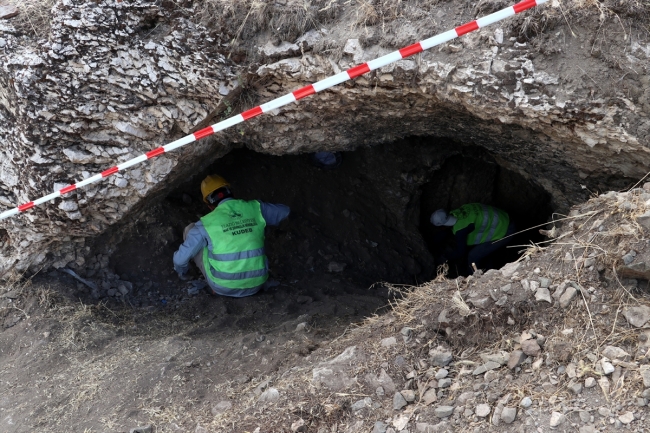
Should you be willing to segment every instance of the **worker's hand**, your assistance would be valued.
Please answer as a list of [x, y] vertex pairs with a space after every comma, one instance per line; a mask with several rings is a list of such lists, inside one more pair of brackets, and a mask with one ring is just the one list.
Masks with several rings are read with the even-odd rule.
[[191, 277], [188, 272], [184, 272], [186, 273], [178, 273], [178, 275], [179, 279], [183, 281], [187, 281], [191, 280]]

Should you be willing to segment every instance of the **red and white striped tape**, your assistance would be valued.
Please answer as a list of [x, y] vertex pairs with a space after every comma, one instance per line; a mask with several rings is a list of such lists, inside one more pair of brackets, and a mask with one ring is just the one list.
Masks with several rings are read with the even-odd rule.
[[82, 181], [65, 187], [57, 191], [38, 199], [24, 204], [0, 214], [0, 220], [10, 217], [52, 200], [63, 195], [96, 182], [135, 165], [203, 138], [260, 115], [289, 104], [301, 99], [397, 61], [403, 59], [504, 19], [526, 10], [547, 2], [549, 0], [525, 0], [512, 6], [508, 7], [489, 15], [467, 23], [456, 28], [408, 46], [340, 73], [304, 87], [293, 92], [251, 109], [163, 146], [148, 152], [140, 156], [115, 166]]

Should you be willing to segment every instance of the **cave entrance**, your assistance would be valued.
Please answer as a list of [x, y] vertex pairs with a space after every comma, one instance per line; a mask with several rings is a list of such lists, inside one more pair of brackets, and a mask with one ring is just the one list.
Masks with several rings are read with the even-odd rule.
[[[455, 249], [453, 236], [451, 230], [433, 226], [429, 221], [432, 212], [440, 208], [448, 210], [455, 209], [467, 203], [479, 203], [494, 206], [507, 212], [518, 232], [547, 222], [553, 212], [550, 195], [539, 186], [527, 180], [521, 175], [499, 165], [491, 155], [481, 148], [467, 147], [461, 155], [456, 155], [447, 159], [439, 170], [435, 171], [421, 189], [420, 229], [429, 249], [434, 257], [438, 258], [446, 251]], [[501, 248], [489, 257], [486, 264], [488, 268], [499, 268], [509, 262], [517, 260], [523, 245], [530, 245], [545, 240], [537, 228], [513, 236], [508, 246]], [[465, 257], [448, 261], [450, 277], [468, 274]]]
[[[324, 170], [314, 166], [309, 154], [276, 156], [258, 153], [244, 148], [236, 149], [174, 187], [165, 198], [141, 213], [131, 230], [117, 233], [121, 238], [111, 256], [111, 267], [115, 273], [107, 282], [118, 287], [120, 279], [133, 282], [129, 302], [137, 307], [180, 305], [191, 300], [187, 284], [177, 279], [172, 264], [172, 255], [182, 241], [183, 229], [210, 211], [201, 199], [200, 183], [207, 174], [218, 174], [230, 181], [235, 197], [288, 205], [293, 213], [279, 227], [267, 228], [266, 246], [271, 277], [281, 284], [271, 290], [243, 299], [217, 297], [198, 304], [198, 314], [214, 314], [215, 308], [221, 308], [216, 327], [244, 328], [266, 326], [305, 314], [328, 329], [332, 322], [347, 323], [368, 317], [387, 305], [390, 292], [384, 282], [396, 285], [416, 285], [436, 276], [435, 257], [441, 247], [434, 241], [435, 230], [428, 220], [429, 214], [439, 207], [453, 208], [469, 202], [481, 202], [503, 208], [523, 227], [544, 223], [551, 212], [549, 195], [519, 175], [500, 166], [486, 151], [441, 138], [413, 137], [393, 143], [344, 152], [342, 164], [334, 170]], [[515, 244], [528, 244], [539, 236], [536, 229], [518, 237]], [[495, 266], [517, 258], [517, 249], [508, 249]], [[451, 276], [461, 273], [451, 268]], [[195, 279], [201, 275], [193, 269]]]

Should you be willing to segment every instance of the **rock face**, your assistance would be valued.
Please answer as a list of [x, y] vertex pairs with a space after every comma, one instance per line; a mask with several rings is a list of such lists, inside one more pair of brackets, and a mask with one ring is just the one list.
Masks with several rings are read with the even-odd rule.
[[[555, 24], [526, 42], [519, 38], [525, 17], [518, 17], [393, 64], [198, 143], [137, 166], [92, 187], [69, 194], [64, 200], [42, 206], [0, 224], [11, 236], [1, 249], [0, 273], [45, 265], [81, 267], [90, 249], [88, 240], [147, 205], [167, 188], [239, 144], [274, 154], [347, 149], [393, 141], [404, 136], [442, 136], [480, 145], [494, 155], [503, 166], [539, 183], [552, 195], [555, 208], [566, 209], [569, 203], [585, 197], [581, 185], [600, 189], [617, 186], [619, 180], [642, 177], [650, 160], [649, 81], [645, 73], [650, 53], [641, 32], [626, 41], [614, 30], [608, 53], [586, 49], [590, 35], [607, 28], [583, 27], [576, 38], [569, 38], [559, 9], [550, 4], [544, 6], [545, 17]], [[300, 28], [305, 34], [273, 32], [291, 40], [269, 45], [268, 34], [258, 28], [238, 34], [242, 47], [258, 47], [256, 58], [237, 54], [228, 29], [220, 27], [224, 21], [245, 19], [217, 10], [212, 29], [192, 22], [196, 12], [173, 3], [59, 0], [51, 12], [52, 25], [48, 39], [36, 40], [15, 29], [10, 18], [0, 25], [0, 207], [8, 209], [88, 177], [230, 115], [243, 84], [253, 88], [254, 96], [234, 109], [243, 110], [445, 30], [503, 7], [502, 3], [488, 0], [470, 14], [458, 4], [410, 7], [380, 25], [351, 23], [345, 9], [356, 5], [336, 6], [321, 17], [319, 29]], [[342, 47], [342, 55], [334, 57], [325, 48]], [[621, 77], [609, 65], [634, 72]], [[625, 45], [627, 55], [618, 57], [616, 47]], [[323, 1], [314, 6], [318, 11], [333, 3]], [[280, 3], [271, 12], [282, 15]]]

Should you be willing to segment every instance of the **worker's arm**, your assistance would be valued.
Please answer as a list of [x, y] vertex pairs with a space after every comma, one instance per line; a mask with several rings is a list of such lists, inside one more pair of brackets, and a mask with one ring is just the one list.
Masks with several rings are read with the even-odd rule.
[[451, 250], [445, 253], [445, 257], [450, 260], [454, 260], [462, 257], [466, 254], [467, 248], [467, 239], [469, 235], [474, 229], [474, 224], [471, 224], [466, 227], [456, 232], [455, 237], [455, 247]]
[[272, 226], [277, 226], [282, 221], [288, 217], [290, 213], [290, 209], [288, 206], [280, 204], [273, 204], [262, 202], [260, 200], [261, 212], [263, 217], [267, 225]]
[[202, 230], [198, 227], [203, 224], [199, 221], [188, 233], [186, 239], [173, 256], [173, 262], [175, 271], [180, 275], [186, 274], [189, 268], [188, 264], [191, 259], [205, 247], [207, 247], [207, 241], [202, 234]]

